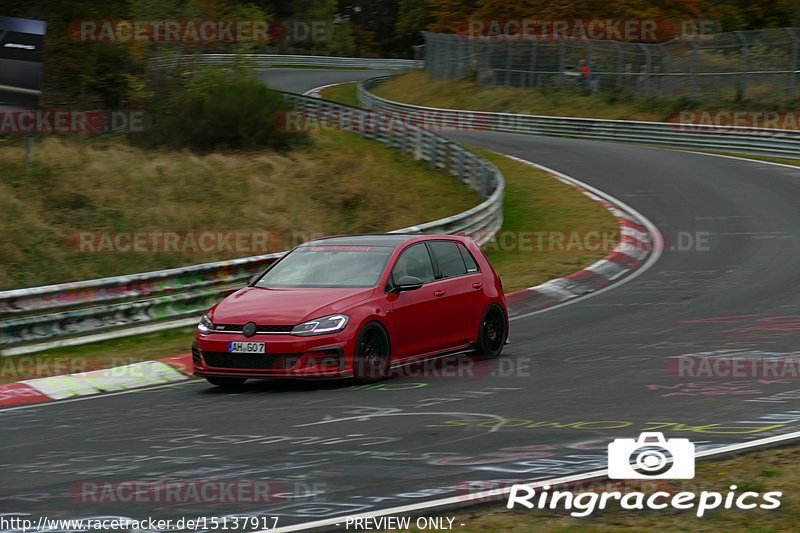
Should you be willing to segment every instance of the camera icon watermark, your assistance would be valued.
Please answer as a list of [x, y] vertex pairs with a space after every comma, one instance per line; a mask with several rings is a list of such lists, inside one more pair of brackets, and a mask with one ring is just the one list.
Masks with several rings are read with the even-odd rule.
[[610, 479], [692, 479], [694, 475], [694, 456], [695, 446], [688, 439], [680, 438], [665, 439], [662, 432], [642, 432], [637, 439], [616, 439], [608, 445], [608, 475]]

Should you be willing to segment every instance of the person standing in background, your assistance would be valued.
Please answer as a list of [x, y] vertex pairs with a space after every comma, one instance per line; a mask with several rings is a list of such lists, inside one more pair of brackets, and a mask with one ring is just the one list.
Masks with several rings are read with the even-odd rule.
[[589, 88], [589, 85], [591, 73], [590, 68], [585, 59], [581, 59], [579, 62], [579, 70], [580, 74], [579, 83], [581, 89], [585, 89]]

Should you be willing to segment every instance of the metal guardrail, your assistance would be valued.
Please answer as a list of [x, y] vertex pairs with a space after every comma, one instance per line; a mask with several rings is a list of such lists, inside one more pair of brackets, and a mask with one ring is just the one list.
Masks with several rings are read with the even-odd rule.
[[278, 66], [312, 66], [344, 69], [348, 68], [394, 70], [402, 70], [423, 68], [423, 60], [339, 57], [303, 55], [261, 54], [248, 54], [244, 55], [228, 54], [204, 54], [196, 56], [179, 56], [154, 59], [150, 64], [153, 68], [175, 67], [197, 61], [207, 65], [224, 65], [233, 63], [243, 58], [254, 63], [255, 67], [264, 68]]
[[[2, 356], [36, 350], [30, 344], [158, 323], [168, 320], [197, 316], [285, 253], [279, 252], [270, 254], [144, 273], [0, 292], [0, 347], [13, 347], [0, 352]], [[291, 93], [282, 93], [298, 110], [318, 115], [325, 113], [350, 114], [360, 135], [395, 148], [429, 162], [429, 167], [442, 169], [477, 191], [483, 201], [478, 205], [457, 215], [393, 231], [408, 233], [456, 233], [473, 236], [482, 244], [501, 227], [504, 186], [503, 175], [485, 158], [455, 144], [432, 132], [414, 128], [404, 131], [394, 131], [386, 127], [358, 127], [370, 122], [370, 113], [357, 108]], [[79, 345], [80, 339], [69, 342]]]
[[436, 128], [463, 130], [468, 129], [592, 139], [690, 149], [701, 149], [754, 154], [795, 159], [800, 159], [800, 130], [787, 130], [739, 127], [721, 127], [690, 124], [530, 115], [436, 108], [400, 103], [376, 96], [370, 90], [391, 76], [382, 76], [367, 80], [358, 86], [358, 100], [364, 108], [378, 111], [411, 115], [415, 114], [424, 121], [426, 115], [434, 118]]

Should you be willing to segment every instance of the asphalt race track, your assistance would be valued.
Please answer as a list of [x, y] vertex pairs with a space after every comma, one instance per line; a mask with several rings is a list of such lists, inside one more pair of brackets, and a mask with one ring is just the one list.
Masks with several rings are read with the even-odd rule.
[[303, 93], [311, 89], [324, 85], [360, 81], [368, 78], [395, 74], [399, 71], [381, 70], [357, 70], [307, 69], [273, 68], [260, 70], [260, 79], [265, 81], [270, 87], [288, 92]]
[[[372, 385], [255, 382], [240, 394], [225, 393], [201, 381], [0, 411], [4, 453], [0, 461], [0, 512], [74, 518], [100, 515], [173, 518], [237, 514], [278, 518], [278, 527], [468, 493], [471, 481], [544, 479], [605, 468], [607, 442], [652, 430], [693, 440], [698, 450], [800, 430], [800, 412], [795, 407], [800, 391], [797, 378], [676, 379], [667, 374], [667, 357], [690, 354], [735, 353], [749, 356], [795, 354], [800, 326], [800, 248], [800, 169], [690, 153], [598, 142], [494, 133], [459, 133], [452, 138], [541, 163], [605, 191], [642, 213], [661, 230], [669, 242], [656, 264], [631, 281], [585, 299], [512, 321], [510, 343], [501, 358], [491, 362], [468, 359], [458, 376], [408, 375]], [[178, 504], [163, 500], [143, 503], [102, 502], [98, 492], [80, 493], [93, 483], [153, 480], [190, 482], [211, 479], [273, 482], [274, 504]], [[265, 76], [272, 83], [297, 92], [340, 80], [332, 70], [296, 70], [290, 75], [271, 69]], [[375, 72], [355, 71], [355, 76], [370, 77]]]

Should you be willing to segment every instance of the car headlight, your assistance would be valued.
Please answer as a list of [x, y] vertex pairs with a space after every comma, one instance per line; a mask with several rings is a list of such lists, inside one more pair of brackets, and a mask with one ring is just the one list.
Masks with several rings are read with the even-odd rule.
[[215, 326], [211, 321], [207, 314], [204, 314], [199, 324], [198, 324], [197, 328], [201, 333], [206, 334], [214, 332]]
[[298, 336], [306, 336], [326, 334], [340, 331], [345, 327], [349, 320], [348, 316], [341, 314], [334, 314], [305, 322], [294, 327], [291, 334]]

